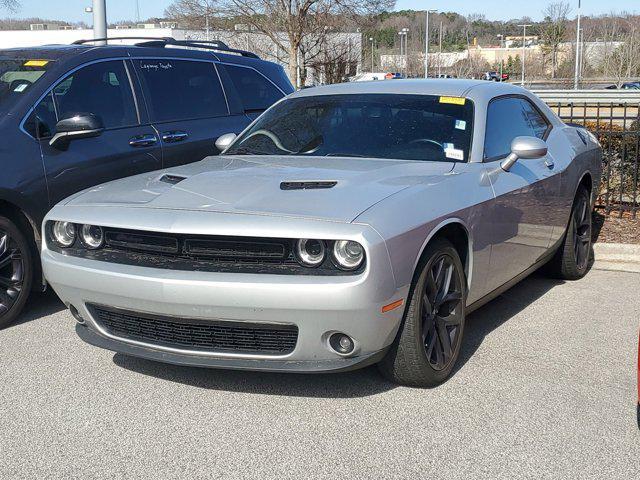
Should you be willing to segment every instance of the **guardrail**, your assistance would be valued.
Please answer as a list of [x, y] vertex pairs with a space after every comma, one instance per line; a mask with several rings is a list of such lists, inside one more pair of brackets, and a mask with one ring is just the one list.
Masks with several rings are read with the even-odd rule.
[[605, 89], [591, 90], [562, 90], [558, 89], [550, 90], [542, 90], [535, 89], [531, 90], [546, 103], [564, 104], [579, 103], [586, 104], [584, 103], [594, 104], [601, 103], [621, 105], [630, 104], [640, 105], [640, 90]]

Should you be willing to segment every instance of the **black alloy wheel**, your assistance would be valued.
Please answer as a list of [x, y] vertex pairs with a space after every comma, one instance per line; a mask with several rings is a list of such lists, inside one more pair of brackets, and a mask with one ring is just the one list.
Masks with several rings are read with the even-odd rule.
[[427, 275], [421, 304], [422, 328], [422, 341], [428, 361], [437, 372], [446, 368], [451, 362], [461, 339], [462, 301], [463, 297], [460, 272], [455, 271], [457, 267], [452, 257], [446, 254], [442, 254], [431, 262]]
[[574, 257], [577, 268], [581, 271], [586, 269], [589, 261], [591, 246], [591, 230], [592, 226], [591, 219], [591, 212], [589, 206], [589, 198], [581, 194], [578, 198], [572, 213], [573, 231], [573, 235]]
[[390, 347], [386, 355], [378, 365], [380, 371], [387, 379], [400, 384], [421, 387], [433, 387], [442, 383], [451, 375], [461, 348], [465, 323], [466, 277], [459, 253], [449, 241], [437, 237], [428, 244], [416, 269], [414, 281], [408, 297], [403, 319], [394, 343]]
[[32, 256], [30, 247], [24, 236], [10, 220], [0, 216], [0, 329], [13, 321], [23, 308], [29, 294], [33, 277], [32, 268]]

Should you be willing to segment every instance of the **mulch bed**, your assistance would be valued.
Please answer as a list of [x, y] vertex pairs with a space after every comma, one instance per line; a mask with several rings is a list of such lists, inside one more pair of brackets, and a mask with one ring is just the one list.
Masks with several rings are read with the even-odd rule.
[[619, 212], [613, 212], [606, 216], [604, 210], [597, 209], [593, 214], [593, 242], [614, 243], [640, 244], [640, 216], [633, 218], [631, 214], [625, 212], [621, 218]]

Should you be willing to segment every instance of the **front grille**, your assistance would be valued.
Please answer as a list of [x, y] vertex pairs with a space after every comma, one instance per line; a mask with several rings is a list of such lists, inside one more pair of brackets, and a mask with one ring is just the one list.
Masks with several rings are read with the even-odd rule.
[[161, 346], [211, 352], [228, 352], [282, 355], [293, 351], [297, 342], [298, 330], [295, 325], [278, 325], [254, 323], [242, 323], [175, 318], [125, 311], [97, 305], [87, 305], [95, 321], [110, 334], [121, 338], [139, 341]]

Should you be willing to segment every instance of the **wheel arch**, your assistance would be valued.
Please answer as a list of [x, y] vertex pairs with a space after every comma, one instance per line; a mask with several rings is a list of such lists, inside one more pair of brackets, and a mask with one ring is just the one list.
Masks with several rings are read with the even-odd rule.
[[590, 171], [588, 170], [583, 173], [578, 182], [575, 188], [573, 197], [574, 199], [580, 187], [584, 187], [588, 192], [590, 197], [591, 203], [591, 207], [595, 206], [595, 201], [597, 193], [593, 188], [593, 177]]
[[423, 259], [426, 247], [436, 238], [442, 238], [450, 242], [454, 247], [460, 257], [464, 270], [468, 291], [470, 287], [473, 270], [473, 242], [470, 230], [463, 220], [459, 218], [448, 218], [440, 223], [434, 228], [431, 231], [423, 243], [413, 266], [414, 280], [418, 266]]

